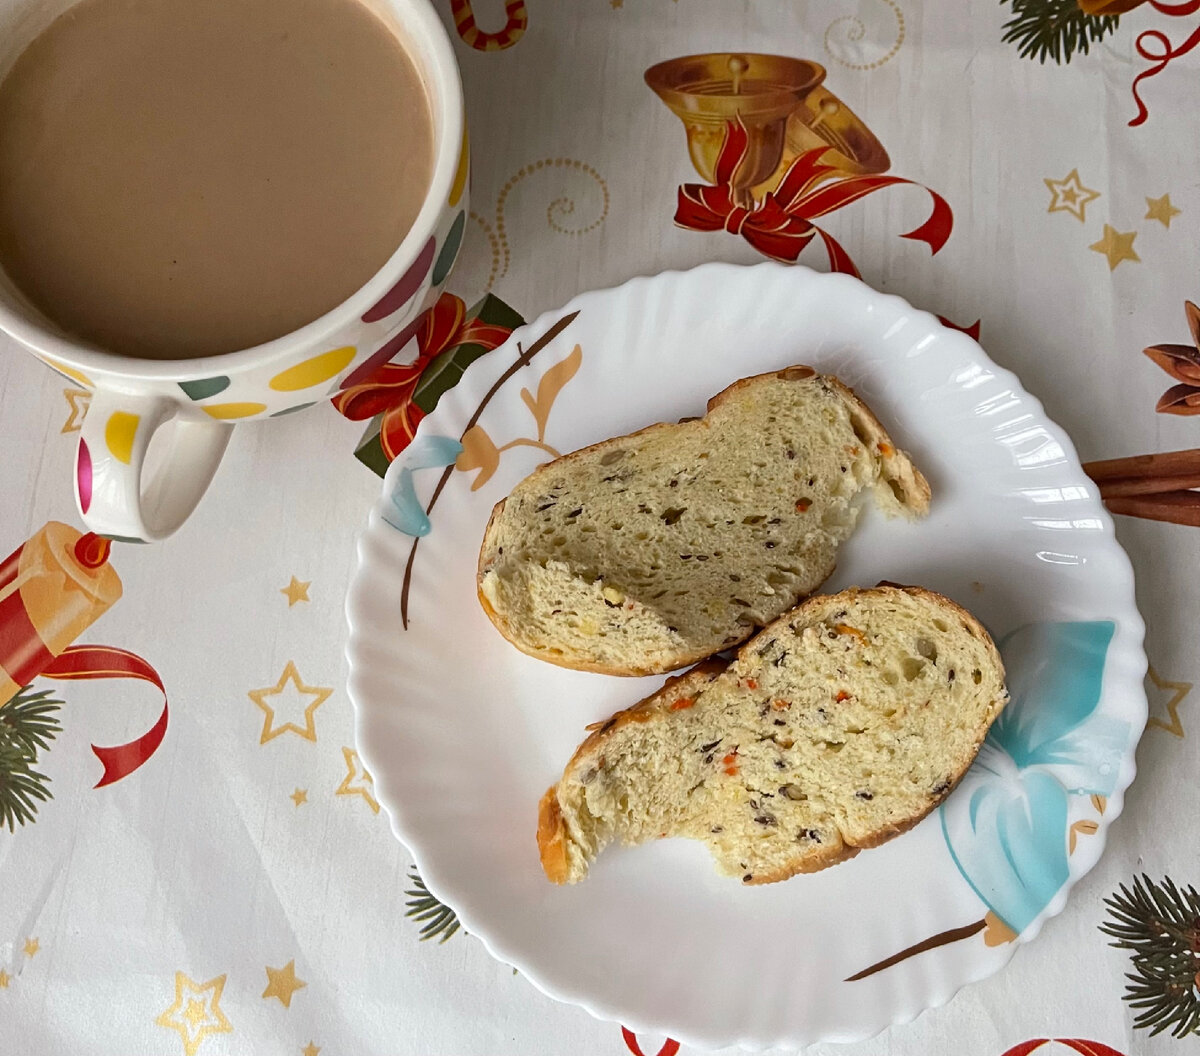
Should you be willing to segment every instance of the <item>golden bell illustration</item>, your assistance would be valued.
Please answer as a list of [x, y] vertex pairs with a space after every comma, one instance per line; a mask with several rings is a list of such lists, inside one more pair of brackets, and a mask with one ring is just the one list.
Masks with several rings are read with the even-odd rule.
[[662, 62], [645, 70], [645, 82], [684, 124], [691, 160], [698, 173], [711, 184], [728, 122], [739, 116], [749, 135], [748, 157], [734, 175], [733, 194], [740, 204], [749, 206], [754, 198], [774, 189], [794, 157], [815, 147], [829, 148], [822, 160], [847, 176], [884, 173], [891, 164], [885, 149], [866, 125], [823, 84], [827, 72], [822, 65], [808, 60], [774, 55], [724, 52], [687, 56]]

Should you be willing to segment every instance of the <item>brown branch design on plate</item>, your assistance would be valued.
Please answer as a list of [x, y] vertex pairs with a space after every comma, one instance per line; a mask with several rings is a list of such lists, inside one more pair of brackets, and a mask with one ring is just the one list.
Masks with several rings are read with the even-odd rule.
[[[518, 355], [516, 359], [488, 390], [466, 424], [463, 434], [463, 440], [478, 423], [484, 411], [494, 397], [507, 382], [574, 321], [578, 314], [577, 310], [559, 319], [527, 349], [523, 349], [520, 342], [516, 344]], [[409, 615], [408, 607], [413, 567], [421, 536], [414, 538], [405, 569], [401, 595], [401, 615], [403, 628], [408, 629]], [[455, 463], [445, 468], [425, 510], [426, 516], [430, 514], [455, 469]]]
[[[981, 919], [964, 926], [941, 932], [906, 948], [848, 977], [845, 982], [859, 981], [892, 967], [910, 958], [948, 944], [968, 939], [982, 932], [984, 944], [989, 947], [1004, 945], [1017, 939], [1018, 935], [990, 909]], [[1068, 854], [1074, 854], [1079, 836], [1095, 835], [1099, 830], [1098, 822], [1091, 819], [1078, 819], [1068, 829]], [[1090, 802], [1099, 815], [1104, 815], [1107, 804], [1107, 797], [1097, 794], [1091, 794]]]

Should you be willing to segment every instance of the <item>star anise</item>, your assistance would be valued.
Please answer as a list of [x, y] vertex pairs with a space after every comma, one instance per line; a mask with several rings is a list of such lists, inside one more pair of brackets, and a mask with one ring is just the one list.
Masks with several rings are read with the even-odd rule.
[[1144, 353], [1179, 383], [1166, 391], [1159, 400], [1156, 407], [1157, 412], [1181, 415], [1200, 415], [1200, 308], [1188, 300], [1185, 304], [1185, 311], [1193, 341], [1192, 346], [1181, 344], [1160, 344], [1145, 348]]

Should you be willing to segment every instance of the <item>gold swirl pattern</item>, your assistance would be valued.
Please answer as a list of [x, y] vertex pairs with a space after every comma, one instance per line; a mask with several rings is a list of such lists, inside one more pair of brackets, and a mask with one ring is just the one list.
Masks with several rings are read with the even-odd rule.
[[487, 280], [484, 288], [484, 292], [490, 291], [499, 274], [501, 255], [501, 244], [491, 224], [480, 214], [472, 210], [469, 215], [470, 219], [479, 225], [488, 241], [491, 253], [491, 261]]
[[497, 198], [494, 224], [478, 213], [471, 212], [471, 219], [481, 228], [491, 247], [492, 259], [485, 291], [490, 291], [494, 283], [507, 274], [511, 259], [505, 212], [509, 196], [528, 177], [540, 171], [554, 169], [566, 169], [581, 173], [593, 180], [601, 194], [602, 202], [599, 213], [591, 222], [570, 226], [566, 221], [576, 213], [576, 201], [568, 195], [561, 195], [551, 200], [546, 209], [547, 223], [552, 230], [573, 237], [586, 235], [603, 224], [607, 218], [610, 207], [610, 194], [606, 181], [595, 168], [577, 159], [559, 157], [541, 159], [523, 166], [504, 184]]
[[906, 25], [903, 13], [896, 0], [880, 0], [891, 9], [895, 17], [897, 26], [897, 35], [890, 49], [881, 58], [869, 63], [854, 63], [840, 57], [831, 45], [831, 39], [844, 28], [844, 40], [853, 44], [863, 41], [868, 29], [862, 20], [856, 15], [843, 16], [834, 20], [827, 28], [824, 35], [824, 49], [830, 58], [847, 68], [864, 71], [875, 69], [885, 64], [898, 52], [906, 37]]

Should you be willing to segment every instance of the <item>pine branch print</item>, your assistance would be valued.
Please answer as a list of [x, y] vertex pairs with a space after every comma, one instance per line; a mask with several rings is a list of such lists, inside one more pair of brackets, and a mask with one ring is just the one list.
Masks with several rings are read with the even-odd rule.
[[32, 692], [25, 686], [11, 699], [0, 706], [0, 828], [7, 827], [12, 833], [16, 826], [34, 821], [39, 803], [50, 799], [49, 777], [34, 768], [40, 753], [46, 751], [62, 728], [56, 715], [63, 702], [52, 698], [49, 691]]
[[1020, 57], [1034, 58], [1043, 64], [1049, 57], [1059, 64], [1070, 61], [1075, 52], [1088, 53], [1091, 44], [1099, 42], [1117, 29], [1119, 17], [1086, 14], [1076, 0], [1001, 0], [1002, 4], [1011, 2], [1012, 16], [1004, 25], [1003, 41], [1017, 44]]
[[1145, 875], [1135, 878], [1131, 887], [1121, 884], [1119, 892], [1104, 900], [1111, 916], [1099, 929], [1114, 940], [1110, 945], [1131, 951], [1133, 971], [1126, 975], [1128, 982], [1124, 999], [1136, 1011], [1135, 1028], [1148, 1029], [1152, 1035], [1169, 1030], [1176, 1039], [1200, 1032], [1200, 894], [1193, 885], [1181, 890], [1169, 877], [1157, 884]]
[[409, 879], [415, 886], [405, 892], [410, 897], [406, 904], [409, 907], [404, 915], [423, 923], [420, 929], [420, 940], [423, 941], [437, 937], [442, 944], [461, 928], [455, 911], [443, 903], [429, 891], [420, 875], [414, 869], [409, 875]]

